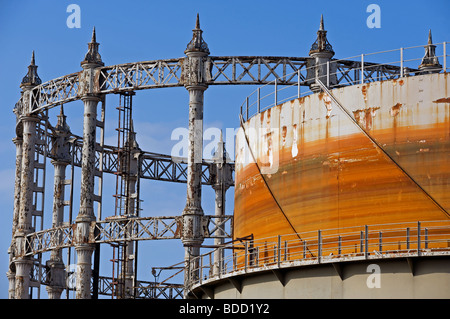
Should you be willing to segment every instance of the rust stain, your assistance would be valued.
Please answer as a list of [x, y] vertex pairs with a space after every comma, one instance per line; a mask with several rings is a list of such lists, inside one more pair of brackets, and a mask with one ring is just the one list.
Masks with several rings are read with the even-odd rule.
[[[360, 132], [340, 139], [323, 139], [308, 143], [302, 147], [302, 154], [297, 161], [293, 161], [291, 151], [287, 148], [278, 151], [280, 166], [277, 172], [267, 179], [272, 192], [297, 231], [301, 232], [359, 225], [430, 219], [440, 220], [444, 217], [439, 209], [391, 162], [372, 145]], [[286, 234], [292, 231], [261, 179], [255, 179], [259, 175], [255, 164], [249, 164], [236, 174], [235, 209], [235, 236], [240, 237], [253, 233], [256, 239], [280, 234]], [[426, 157], [434, 154], [427, 148], [419, 147], [415, 148], [405, 141], [412, 130], [420, 136], [437, 144], [436, 133], [431, 130], [416, 130], [403, 127], [397, 130], [405, 130], [397, 135], [396, 145], [400, 151], [392, 150], [402, 164], [410, 168], [419, 182], [428, 184], [434, 195], [446, 207], [450, 207], [450, 187], [441, 183], [441, 176], [450, 176], [450, 167], [442, 156]], [[439, 143], [440, 152], [450, 153], [450, 143]], [[390, 136], [391, 143], [395, 137]], [[441, 127], [440, 133], [446, 128]], [[261, 220], [268, 221], [261, 224]]]
[[364, 84], [361, 89], [363, 95], [364, 101], [367, 101], [367, 88]]
[[282, 140], [284, 146], [285, 144], [287, 132], [287, 126], [283, 126], [282, 129]]
[[326, 118], [328, 119], [330, 116], [332, 109], [331, 102], [331, 98], [326, 94], [323, 95], [323, 100], [326, 108], [327, 110]]
[[354, 111], [353, 112], [354, 117], [358, 124], [363, 127], [366, 131], [371, 130], [373, 126], [373, 121], [378, 109], [380, 109], [380, 107], [369, 107], [371, 108], [362, 109]]
[[[350, 228], [365, 225], [395, 223], [400, 227], [405, 227], [406, 223], [431, 220], [445, 220], [449, 217], [439, 209], [416, 184], [373, 144], [364, 134], [347, 123], [334, 117], [325, 120], [326, 109], [306, 100], [299, 108], [298, 117], [287, 124], [285, 117], [280, 127], [280, 146], [272, 145], [272, 158], [278, 157], [279, 169], [266, 178], [270, 191], [262, 180], [254, 163], [236, 166], [235, 185], [234, 237], [243, 237], [252, 233], [256, 239], [292, 233], [291, 223], [298, 233], [329, 229], [345, 232]], [[436, 107], [429, 103], [408, 109], [398, 100], [394, 91], [393, 102], [375, 107], [367, 105], [353, 112], [354, 117], [398, 164], [406, 170], [422, 188], [437, 200], [446, 210], [450, 210], [450, 167], [449, 163], [450, 145], [450, 120], [447, 113], [435, 117]], [[446, 93], [440, 93], [428, 101], [435, 103], [449, 103], [450, 99]], [[366, 84], [351, 92], [361, 93], [367, 102], [369, 90]], [[268, 142], [257, 147], [264, 147], [257, 162], [263, 162], [263, 157], [267, 157]], [[404, 85], [408, 83], [408, 78], [391, 81], [392, 85]], [[318, 93], [316, 97], [326, 105], [326, 94]], [[405, 249], [403, 237], [394, 249]], [[375, 86], [378, 97], [384, 93]], [[359, 243], [359, 237], [355, 236], [355, 248]], [[274, 113], [271, 121], [279, 121]], [[284, 216], [280, 211], [277, 202], [283, 210]], [[397, 238], [406, 235], [402, 232]], [[347, 250], [355, 250], [349, 246]], [[294, 123], [299, 122], [298, 128]]]
[[448, 96], [447, 98], [443, 98], [433, 101], [433, 103], [450, 103], [450, 99]]
[[391, 116], [395, 117], [400, 111], [402, 104], [400, 103], [395, 104], [391, 109], [390, 112]]
[[267, 127], [270, 127], [271, 119], [271, 109], [269, 109], [265, 112], [267, 115], [266, 123]]
[[[236, 168], [234, 237], [243, 237], [252, 233], [255, 238], [264, 238], [281, 234], [292, 233], [292, 229], [272, 197], [272, 193], [288, 218], [298, 232], [316, 231], [320, 229], [339, 229], [367, 224], [403, 223], [420, 220], [441, 220], [447, 218], [405, 174], [361, 133], [353, 130], [337, 132], [339, 120], [333, 116], [325, 122], [325, 108], [321, 107], [319, 116], [313, 120], [308, 105], [299, 107], [298, 117], [288, 124], [285, 118], [280, 126], [280, 146], [270, 145], [271, 139], [267, 137], [258, 147], [262, 147], [258, 162], [267, 163], [270, 149], [272, 158], [278, 157], [279, 170], [266, 177], [270, 193], [258, 172], [256, 165], [251, 163]], [[450, 167], [447, 156], [450, 152], [450, 118], [429, 117], [430, 123], [413, 121], [428, 109], [413, 109], [400, 121], [398, 115], [403, 107], [402, 103], [377, 107], [366, 107], [352, 112], [355, 118], [401, 166], [405, 168], [443, 207], [450, 210], [450, 186], [446, 182], [450, 176]], [[449, 98], [433, 101], [437, 103], [449, 103]], [[326, 104], [326, 96], [322, 93], [317, 96]], [[271, 121], [280, 121], [274, 112]]]

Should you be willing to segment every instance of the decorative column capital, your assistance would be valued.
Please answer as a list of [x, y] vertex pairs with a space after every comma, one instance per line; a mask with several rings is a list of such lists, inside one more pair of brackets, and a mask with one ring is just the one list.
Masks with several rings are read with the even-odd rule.
[[83, 70], [79, 76], [79, 83], [78, 94], [80, 95], [83, 102], [89, 99], [96, 99], [97, 102], [101, 99], [97, 92], [101, 86], [101, 83], [99, 73], [99, 68], [105, 65], [102, 60], [98, 50], [99, 44], [96, 40], [96, 34], [94, 26], [93, 30], [91, 42], [88, 43], [88, 51], [86, 54], [84, 60], [80, 64]]
[[29, 257], [23, 257], [15, 260], [16, 273], [15, 284], [15, 299], [29, 299], [29, 292], [30, 272], [33, 262]]
[[50, 299], [60, 299], [61, 294], [66, 286], [66, 273], [64, 263], [59, 260], [50, 260], [45, 263], [48, 269], [47, 282], [47, 286], [46, 288]]
[[21, 117], [22, 122], [38, 122], [41, 120], [36, 116], [31, 115], [26, 115]]
[[204, 40], [202, 34], [203, 32], [200, 28], [199, 16], [197, 13], [197, 19], [195, 28], [193, 30], [193, 36], [186, 49], [184, 52], [187, 57], [183, 62], [182, 67], [181, 81], [188, 90], [207, 90], [207, 83], [211, 77], [211, 63], [207, 57], [210, 52], [208, 46]]
[[14, 299], [15, 297], [15, 272], [13, 272], [10, 270], [6, 273], [9, 284], [8, 291], [8, 299]]
[[16, 137], [12, 139], [12, 141], [17, 147], [17, 145], [21, 145], [23, 141], [23, 138], [19, 136], [16, 136]]
[[81, 98], [82, 101], [84, 102], [88, 102], [92, 101], [96, 103], [99, 103], [97, 102], [101, 101], [101, 97], [98, 95], [83, 95]]

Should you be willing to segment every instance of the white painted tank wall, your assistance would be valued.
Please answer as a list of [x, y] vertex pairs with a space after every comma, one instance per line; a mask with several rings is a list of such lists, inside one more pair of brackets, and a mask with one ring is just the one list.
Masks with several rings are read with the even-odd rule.
[[[199, 287], [194, 291], [199, 298], [231, 299], [268, 299], [272, 298], [281, 299], [307, 298], [322, 299], [345, 299], [349, 298], [380, 299], [391, 298], [424, 299], [428, 298], [437, 299], [450, 299], [450, 257], [411, 257], [408, 262], [407, 258], [385, 259], [369, 261], [345, 262], [339, 263], [342, 279], [332, 264], [324, 264], [285, 269], [281, 270], [284, 277], [284, 286], [271, 270], [232, 278], [241, 284], [241, 292], [227, 279], [222, 279], [208, 284], [205, 290], [209, 291], [209, 296]], [[379, 287], [369, 288], [368, 282], [374, 284], [376, 275], [371, 268], [367, 269], [371, 265], [378, 265], [380, 272], [378, 278]]]

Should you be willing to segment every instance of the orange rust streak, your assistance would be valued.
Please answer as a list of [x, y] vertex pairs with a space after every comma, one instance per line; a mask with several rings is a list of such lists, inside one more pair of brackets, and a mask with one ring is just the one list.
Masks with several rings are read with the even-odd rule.
[[432, 102], [436, 103], [450, 103], [450, 98], [446, 97], [448, 98], [442, 98]]
[[[354, 134], [339, 138], [328, 138], [299, 145], [299, 154], [294, 161], [290, 149], [281, 148], [279, 155], [280, 163], [278, 172], [266, 177], [266, 181], [292, 224], [299, 233], [324, 229], [349, 227], [357, 225], [381, 224], [422, 220], [441, 220], [447, 218], [406, 175], [402, 172], [361, 134]], [[450, 176], [450, 167], [444, 154], [450, 153], [448, 138], [444, 141], [438, 137], [448, 134], [448, 125], [435, 125], [430, 128], [396, 128], [394, 144], [392, 132], [372, 132], [376, 138], [387, 144], [386, 149], [412, 176], [449, 211], [450, 205], [450, 186], [446, 182]], [[235, 207], [235, 237], [242, 237], [251, 234], [256, 238], [292, 233], [292, 229], [279, 210], [259, 175], [255, 165], [250, 164], [236, 174]], [[411, 144], [411, 135], [418, 136], [427, 142], [419, 146], [420, 141]], [[419, 151], [428, 148], [427, 152]]]

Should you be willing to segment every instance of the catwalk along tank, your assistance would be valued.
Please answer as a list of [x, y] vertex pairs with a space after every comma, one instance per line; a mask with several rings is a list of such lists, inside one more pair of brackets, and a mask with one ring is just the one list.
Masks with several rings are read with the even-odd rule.
[[[402, 223], [435, 220], [449, 220], [450, 202], [450, 105], [448, 73], [438, 73], [376, 82], [333, 89], [331, 92], [361, 126], [356, 125], [330, 98], [326, 93], [318, 93], [292, 100], [269, 109], [252, 117], [240, 128], [236, 140], [236, 161], [234, 238], [252, 235], [257, 239], [283, 234], [302, 233], [324, 229], [334, 229], [341, 233], [350, 228], [365, 225], [396, 223], [401, 227]], [[374, 144], [363, 132], [361, 127], [379, 144]], [[382, 147], [392, 158], [387, 157], [378, 146]]]

